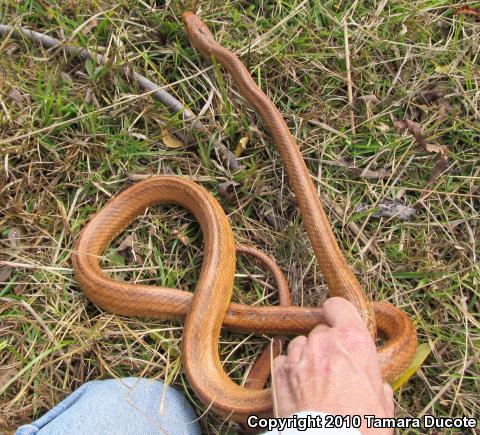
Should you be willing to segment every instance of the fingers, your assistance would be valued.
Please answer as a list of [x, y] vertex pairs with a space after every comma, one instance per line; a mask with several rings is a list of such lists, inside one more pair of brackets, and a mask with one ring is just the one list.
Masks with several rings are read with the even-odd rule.
[[287, 367], [287, 357], [283, 355], [280, 355], [273, 360], [272, 392], [272, 396], [274, 403], [273, 409], [276, 417], [285, 417], [290, 414], [292, 409], [294, 409], [293, 397], [293, 393], [289, 379]]
[[325, 320], [328, 326], [333, 327], [337, 327], [345, 325], [350, 325], [359, 323], [363, 324], [361, 317], [354, 305], [345, 299], [340, 297], [333, 297], [326, 300], [323, 305], [323, 312]]
[[304, 349], [307, 343], [307, 337], [303, 336], [298, 336], [291, 341], [288, 345], [287, 351], [288, 357], [288, 364], [291, 366], [298, 364], [302, 355]]
[[297, 337], [289, 343], [286, 356], [280, 356], [274, 359], [272, 386], [275, 413], [277, 417], [285, 417], [296, 411], [307, 409], [317, 409], [348, 413], [358, 410], [381, 415], [394, 416], [393, 392], [389, 385], [383, 383], [374, 341], [355, 307], [345, 299], [335, 297], [326, 301], [323, 307], [326, 324], [320, 325], [313, 329], [307, 337], [303, 336]]
[[383, 386], [383, 390], [385, 398], [386, 412], [390, 415], [394, 415], [395, 410], [395, 406], [393, 398], [393, 390], [391, 386], [387, 383], [386, 382]]

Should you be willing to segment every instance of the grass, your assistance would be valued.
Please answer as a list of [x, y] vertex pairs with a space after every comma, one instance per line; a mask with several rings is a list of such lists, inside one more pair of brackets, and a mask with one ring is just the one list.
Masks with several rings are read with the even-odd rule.
[[[200, 177], [204, 186], [216, 195], [231, 220], [237, 242], [249, 242], [269, 252], [286, 272], [295, 303], [318, 304], [327, 294], [291, 192], [282, 161], [258, 117], [239, 96], [230, 78], [211, 68], [189, 44], [180, 21], [181, 12], [194, 4], [190, 2], [119, 1], [5, 1], [0, 8], [0, 23], [20, 25], [61, 38], [108, 55], [112, 61], [106, 66], [82, 63], [42, 49], [27, 41], [0, 40], [0, 126], [2, 139], [25, 136], [2, 145], [0, 185], [2, 259], [13, 266], [0, 286], [0, 431], [7, 433], [37, 417], [87, 380], [129, 376], [166, 380], [186, 393], [197, 410], [205, 433], [235, 433], [238, 427], [208, 414], [190, 390], [180, 364], [181, 324], [150, 319], [127, 318], [102, 312], [87, 301], [73, 279], [71, 267], [72, 243], [91, 216], [139, 174], [171, 173]], [[478, 18], [455, 14], [455, 4], [441, 0], [344, 2], [327, 0], [322, 2], [262, 1], [254, 3], [213, 1], [197, 2], [197, 9], [223, 44], [240, 54], [254, 77], [283, 113], [314, 177], [346, 257], [371, 299], [389, 301], [409, 313], [417, 326], [420, 341], [431, 345], [433, 351], [417, 374], [396, 395], [398, 415], [479, 416], [479, 280], [478, 254], [480, 194], [479, 143], [480, 136]], [[154, 208], [140, 218], [104, 253], [103, 264], [118, 279], [193, 290], [202, 260], [201, 236], [192, 217], [181, 208]], [[151, 98], [138, 96], [139, 90], [118, 73], [118, 66], [127, 62], [158, 84], [180, 82], [169, 90], [197, 114], [214, 94], [202, 117], [210, 135], [197, 134], [197, 146], [184, 150], [166, 149], [161, 140], [162, 124], [174, 131], [180, 126], [179, 118]], [[223, 331], [219, 350], [230, 377], [240, 382], [267, 339]], [[240, 258], [233, 299], [247, 303], [274, 304], [276, 300], [272, 278], [250, 261]], [[448, 146], [448, 170], [431, 179], [439, 157], [394, 128], [393, 120], [407, 118], [420, 124], [428, 143]], [[250, 143], [240, 159], [243, 168], [233, 174], [216, 158], [215, 143], [221, 138], [233, 151], [241, 137], [250, 136]], [[375, 218], [373, 213], [385, 199], [399, 200], [417, 211], [407, 222], [394, 217]], [[352, 134], [346, 77], [343, 19], [348, 22], [355, 130]], [[366, 178], [331, 163], [348, 157], [357, 168], [388, 169], [392, 175], [382, 178]], [[439, 86], [450, 106], [444, 116], [440, 101], [423, 101], [428, 88]], [[135, 258], [122, 258], [116, 250], [127, 234], [134, 237]], [[219, 182], [238, 181], [234, 197], [228, 200], [217, 195]], [[78, 27], [100, 12], [96, 24], [77, 32]], [[479, 9], [480, 1], [468, 4]]]

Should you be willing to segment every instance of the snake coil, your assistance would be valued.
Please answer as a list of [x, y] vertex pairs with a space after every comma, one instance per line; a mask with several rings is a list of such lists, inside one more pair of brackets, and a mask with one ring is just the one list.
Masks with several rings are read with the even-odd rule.
[[[199, 185], [180, 177], [168, 176], [155, 176], [134, 185], [115, 197], [89, 221], [78, 238], [73, 257], [73, 266], [76, 279], [88, 298], [98, 306], [112, 313], [136, 316], [150, 316], [165, 319], [183, 319], [185, 323], [182, 344], [183, 364], [191, 386], [200, 399], [212, 410], [235, 421], [243, 422], [250, 415], [272, 415], [271, 389], [258, 390], [242, 388], [229, 379], [222, 367], [217, 348], [221, 326], [241, 331], [285, 335], [305, 334], [322, 321], [322, 307], [297, 307], [293, 306], [255, 307], [230, 303], [235, 271], [235, 243], [228, 219], [215, 198]], [[353, 303], [363, 317], [372, 334], [382, 335], [386, 342], [377, 350], [384, 381], [390, 381], [399, 375], [412, 361], [417, 345], [416, 332], [412, 323], [405, 313], [387, 303], [370, 303], [344, 258], [340, 250], [298, 147], [280, 113], [266, 95], [259, 89], [242, 63], [233, 53], [218, 44], [205, 24], [191, 12], [185, 12], [184, 19], [187, 35], [193, 46], [209, 58], [215, 58], [232, 77], [245, 100], [255, 108], [269, 129], [285, 164], [313, 250], [331, 295], [344, 297]], [[103, 273], [99, 265], [99, 258], [113, 239], [128, 227], [131, 222], [148, 207], [161, 203], [176, 204], [188, 209], [199, 222], [204, 238], [204, 258], [199, 279], [194, 294], [177, 289], [133, 284], [114, 280]]]

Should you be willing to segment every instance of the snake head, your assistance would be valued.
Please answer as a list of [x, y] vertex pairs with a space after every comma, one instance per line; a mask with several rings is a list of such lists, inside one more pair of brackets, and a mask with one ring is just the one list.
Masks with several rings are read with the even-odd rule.
[[217, 44], [212, 33], [210, 31], [205, 23], [191, 11], [183, 12], [183, 19], [188, 38], [194, 47], [199, 50], [206, 55], [210, 57], [212, 46]]

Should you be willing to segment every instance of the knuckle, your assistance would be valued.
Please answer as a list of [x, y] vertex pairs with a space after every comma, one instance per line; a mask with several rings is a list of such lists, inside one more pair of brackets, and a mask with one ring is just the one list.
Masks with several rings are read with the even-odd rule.
[[298, 347], [302, 347], [305, 343], [307, 339], [305, 336], [297, 336], [297, 337], [290, 341], [290, 342], [287, 347], [287, 353], [293, 352], [292, 351], [292, 350]]

